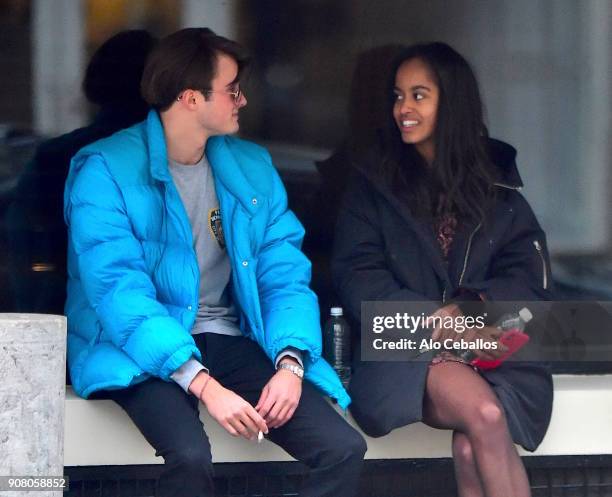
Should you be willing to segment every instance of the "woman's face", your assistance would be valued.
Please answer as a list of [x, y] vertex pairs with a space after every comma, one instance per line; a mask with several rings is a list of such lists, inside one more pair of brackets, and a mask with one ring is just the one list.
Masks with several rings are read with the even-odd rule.
[[402, 141], [407, 144], [412, 144], [430, 165], [434, 157], [434, 134], [439, 97], [439, 89], [428, 67], [422, 60], [417, 58], [409, 60], [401, 64], [396, 74], [394, 91], [395, 95], [395, 102], [393, 108], [393, 116], [401, 135]]

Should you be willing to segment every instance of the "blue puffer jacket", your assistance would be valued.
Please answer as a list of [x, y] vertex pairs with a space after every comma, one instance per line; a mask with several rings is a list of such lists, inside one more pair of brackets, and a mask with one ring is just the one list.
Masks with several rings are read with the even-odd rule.
[[[85, 147], [73, 159], [65, 190], [65, 217], [69, 231], [68, 268], [69, 275], [66, 311], [68, 318], [68, 361], [74, 390], [85, 398], [97, 390], [123, 388], [153, 376], [168, 380], [170, 375], [191, 356], [202, 359], [189, 332], [195, 320], [198, 303], [199, 273], [189, 220], [169, 172], [162, 125], [156, 112], [151, 111], [146, 121]], [[222, 136], [208, 139], [206, 154], [212, 168], [223, 220], [224, 235], [231, 264], [233, 297], [241, 310], [241, 328], [244, 334], [258, 342], [272, 360], [283, 349], [290, 346], [305, 351], [306, 378], [346, 408], [350, 400], [334, 371], [321, 357], [321, 337], [317, 299], [308, 286], [310, 279], [310, 263], [300, 250], [304, 230], [287, 205], [286, 193], [266, 150], [256, 145], [236, 138]]]

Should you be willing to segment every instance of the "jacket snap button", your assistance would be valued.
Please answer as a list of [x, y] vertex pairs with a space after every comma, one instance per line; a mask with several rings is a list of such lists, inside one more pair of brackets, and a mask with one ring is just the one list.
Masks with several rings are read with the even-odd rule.
[[252, 204], [255, 205], [257, 205], [257, 198], [253, 198], [252, 200]]
[[248, 261], [244, 260], [243, 262], [242, 260], [242, 264], [244, 267], [248, 266]]
[[192, 310], [192, 306], [190, 305], [186, 308], [191, 311]]

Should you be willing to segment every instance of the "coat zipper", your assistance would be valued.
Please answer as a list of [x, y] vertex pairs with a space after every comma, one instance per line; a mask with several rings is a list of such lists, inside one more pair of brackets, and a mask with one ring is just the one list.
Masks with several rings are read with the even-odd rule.
[[546, 290], [548, 287], [547, 270], [547, 266], [545, 258], [543, 252], [542, 247], [539, 242], [540, 241], [534, 239], [533, 244], [540, 257], [542, 263], [543, 273], [543, 288]]
[[467, 266], [469, 255], [471, 249], [473, 238], [482, 225], [481, 221], [476, 227], [471, 234], [469, 238], [465, 256], [464, 261], [463, 268], [460, 277], [458, 286], [461, 287], [464, 276]]
[[[463, 265], [462, 271], [460, 277], [458, 286], [461, 287], [465, 272], [466, 272], [469, 255], [471, 248], [473, 238], [478, 231], [482, 225], [481, 221], [476, 227], [471, 234], [469, 238]], [[520, 186], [513, 186], [501, 183], [494, 183], [496, 186], [513, 190], [518, 191], [522, 190]], [[443, 303], [445, 300], [446, 289], [443, 295]]]
[[497, 182], [493, 184], [499, 187], [513, 190], [517, 191], [521, 191], [523, 187], [519, 186], [515, 186], [509, 185], [502, 183]]

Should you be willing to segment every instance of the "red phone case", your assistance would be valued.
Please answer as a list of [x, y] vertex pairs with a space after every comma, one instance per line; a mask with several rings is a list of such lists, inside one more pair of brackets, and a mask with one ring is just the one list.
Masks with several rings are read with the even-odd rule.
[[478, 358], [474, 359], [470, 364], [483, 370], [489, 370], [497, 368], [506, 360], [525, 345], [530, 339], [527, 334], [517, 329], [511, 329], [503, 333], [500, 338], [500, 342], [509, 349], [499, 358], [492, 361], [488, 361]]

